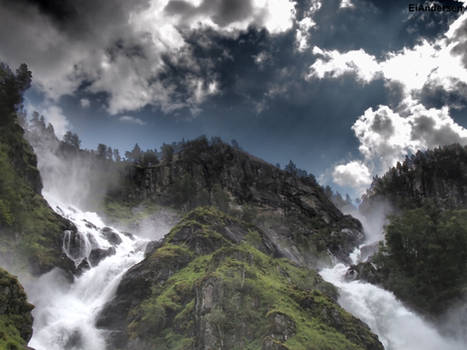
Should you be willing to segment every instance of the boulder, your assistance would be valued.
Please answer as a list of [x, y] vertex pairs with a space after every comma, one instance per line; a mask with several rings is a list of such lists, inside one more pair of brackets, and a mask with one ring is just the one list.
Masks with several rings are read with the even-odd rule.
[[96, 248], [92, 250], [91, 251], [88, 257], [88, 260], [91, 266], [95, 266], [99, 264], [103, 259], [116, 253], [115, 247], [111, 247], [106, 249], [100, 248]]
[[119, 235], [115, 232], [109, 227], [104, 227], [101, 231], [102, 234], [109, 242], [110, 243], [115, 246], [120, 244], [122, 241], [122, 240]]

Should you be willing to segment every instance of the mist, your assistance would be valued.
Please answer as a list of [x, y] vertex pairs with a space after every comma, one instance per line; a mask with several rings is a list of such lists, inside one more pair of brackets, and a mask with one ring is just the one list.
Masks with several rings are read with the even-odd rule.
[[[134, 222], [128, 225], [124, 225], [118, 224], [116, 225], [120, 230], [129, 231], [142, 238], [152, 240], [158, 241], [162, 240], [167, 233], [172, 229], [181, 218], [181, 215], [175, 210], [168, 208], [158, 208], [141, 219]], [[132, 210], [137, 216], [139, 211], [140, 212], [146, 209], [140, 205]]]
[[27, 139], [33, 147], [37, 157], [39, 169], [43, 183], [43, 192], [47, 193], [64, 203], [70, 203], [84, 210], [97, 210], [108, 191], [118, 186], [122, 180], [122, 167], [112, 161], [101, 159], [91, 152], [77, 148], [58, 140], [52, 128], [33, 124], [28, 126], [26, 134]]

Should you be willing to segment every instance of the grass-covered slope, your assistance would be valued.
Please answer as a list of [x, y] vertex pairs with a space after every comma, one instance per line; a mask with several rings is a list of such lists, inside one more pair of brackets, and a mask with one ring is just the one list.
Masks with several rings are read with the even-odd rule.
[[17, 269], [29, 268], [35, 273], [44, 272], [56, 266], [67, 267], [69, 262], [62, 252], [62, 239], [64, 230], [73, 228], [70, 223], [62, 218], [54, 212], [40, 194], [41, 186], [40, 177], [37, 169], [35, 156], [32, 149], [23, 138], [23, 130], [17, 123], [0, 126], [0, 253], [6, 265], [14, 265]]
[[32, 320], [31, 311], [34, 307], [27, 302], [25, 293], [23, 289], [16, 278], [4, 270], [0, 268], [0, 349], [11, 350], [20, 350], [27, 349], [27, 343], [32, 335]]
[[145, 260], [128, 271], [121, 282], [114, 300], [104, 309], [97, 326], [110, 330], [111, 348], [118, 349], [226, 349], [232, 350], [249, 349], [383, 349], [377, 338], [367, 326], [339, 307], [336, 302], [336, 291], [333, 286], [325, 282], [315, 271], [300, 267], [283, 258], [278, 258], [277, 253], [265, 234], [256, 227], [229, 216], [211, 207], [203, 207], [190, 212], [166, 237], [163, 242], [149, 249]]
[[16, 76], [3, 64], [0, 68], [0, 230], [0, 255], [2, 263], [20, 270], [27, 269], [35, 273], [42, 273], [56, 266], [68, 269], [71, 263], [62, 252], [62, 243], [63, 231], [67, 229], [74, 229], [71, 223], [57, 215], [48, 205], [41, 195], [42, 184], [37, 165], [36, 157], [31, 147], [24, 138], [24, 132], [18, 121], [17, 105], [13, 104], [16, 100], [11, 98], [12, 90], [19, 89], [15, 81], [21, 78], [18, 72]]

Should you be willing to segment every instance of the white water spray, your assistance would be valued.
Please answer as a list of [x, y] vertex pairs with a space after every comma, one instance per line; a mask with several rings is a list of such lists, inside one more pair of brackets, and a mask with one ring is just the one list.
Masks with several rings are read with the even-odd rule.
[[29, 298], [36, 307], [33, 312], [34, 320], [33, 328], [34, 332], [29, 345], [37, 350], [105, 350], [105, 333], [95, 327], [95, 321], [98, 314], [105, 304], [113, 295], [123, 274], [132, 266], [143, 259], [146, 240], [121, 233], [106, 226], [96, 213], [83, 212], [77, 208], [59, 203], [45, 193], [45, 196], [52, 208], [75, 224], [78, 230], [76, 234], [67, 231], [64, 236], [64, 249], [67, 255], [74, 261], [76, 266], [89, 261], [82, 274], [70, 284], [61, 275], [59, 271], [55, 270], [42, 276], [31, 286], [27, 286]]
[[[466, 345], [459, 341], [442, 337], [436, 329], [422, 318], [402, 304], [392, 293], [372, 284], [356, 280], [351, 281], [346, 278], [346, 273], [349, 267], [341, 263], [337, 263], [334, 267], [321, 270], [320, 273], [323, 278], [337, 287], [340, 293], [338, 302], [342, 307], [367, 324], [378, 337], [386, 350], [466, 350]], [[353, 263], [357, 263], [361, 255], [361, 249], [366, 245], [362, 245], [353, 252], [350, 256]]]

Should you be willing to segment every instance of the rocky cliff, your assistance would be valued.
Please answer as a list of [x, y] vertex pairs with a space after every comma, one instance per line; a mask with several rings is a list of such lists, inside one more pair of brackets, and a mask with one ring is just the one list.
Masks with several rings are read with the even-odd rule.
[[312, 176], [302, 177], [290, 172], [282, 170], [243, 151], [216, 140], [210, 142], [204, 137], [183, 144], [177, 153], [155, 165], [128, 165], [125, 182], [118, 190], [110, 193], [107, 199], [107, 212], [117, 216], [122, 212], [114, 209], [123, 203], [134, 206], [142, 202], [174, 207], [186, 211], [201, 205], [212, 205], [261, 227], [281, 255], [303, 265], [316, 266], [320, 259], [329, 258], [329, 253], [343, 260], [347, 259], [349, 253], [363, 238], [362, 228], [359, 222], [351, 217], [343, 215], [330, 201]]
[[149, 246], [144, 260], [129, 270], [124, 276], [113, 299], [102, 312], [97, 325], [109, 332], [109, 348], [134, 350], [155, 349], [263, 349], [383, 349], [376, 336], [372, 334], [367, 326], [339, 307], [336, 301], [337, 293], [334, 287], [326, 282], [314, 271], [299, 266], [287, 259], [282, 258], [267, 233], [255, 226], [230, 216], [212, 207], [202, 207], [191, 212], [160, 242]]
[[28, 349], [27, 344], [32, 335], [32, 320], [31, 311], [34, 307], [27, 302], [25, 293], [22, 287], [16, 278], [4, 270], [0, 268], [0, 348], [8, 350], [24, 350]]

